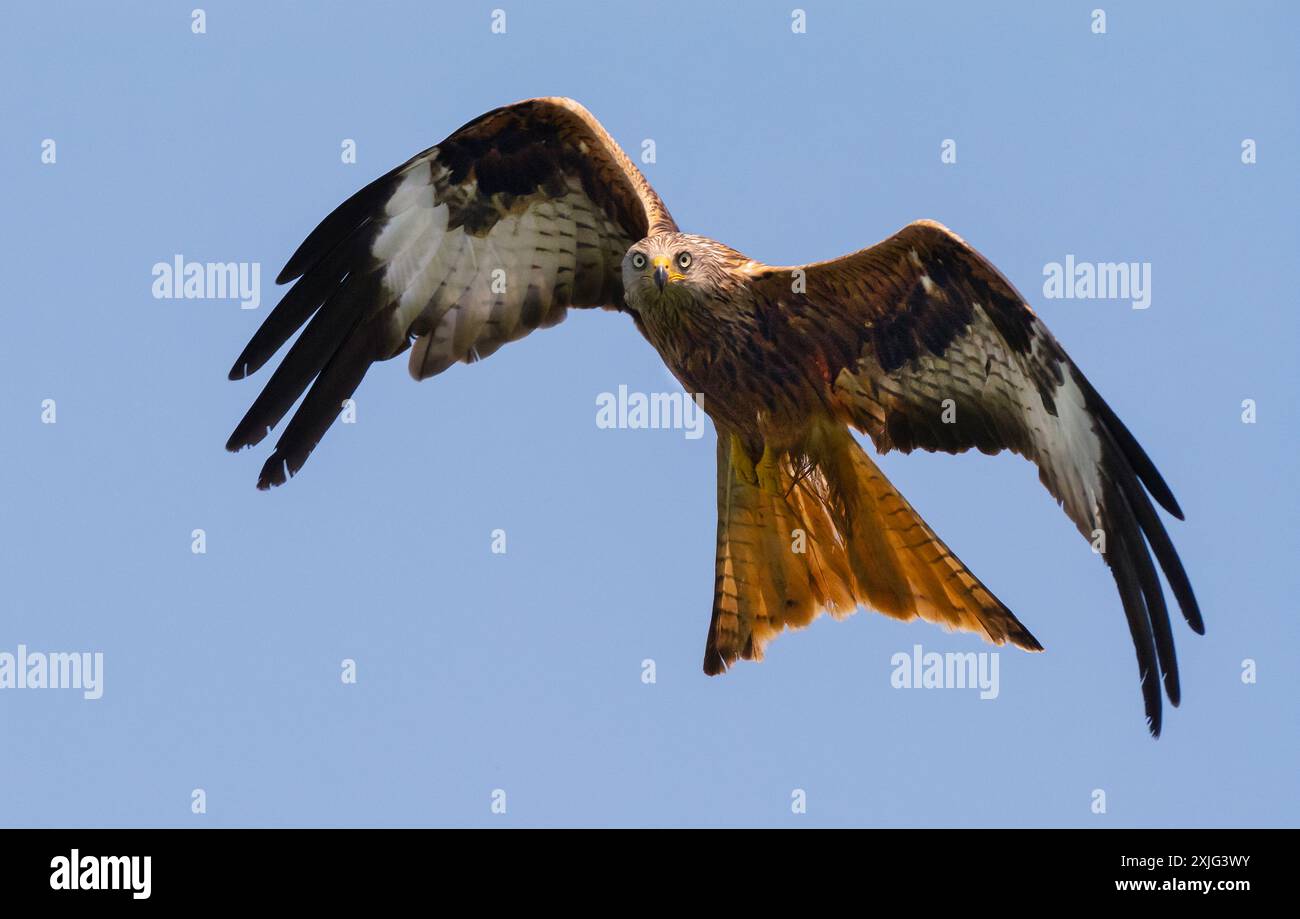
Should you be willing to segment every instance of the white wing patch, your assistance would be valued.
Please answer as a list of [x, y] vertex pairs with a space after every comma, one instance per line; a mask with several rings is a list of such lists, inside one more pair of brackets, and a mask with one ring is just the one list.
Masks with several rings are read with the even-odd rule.
[[[1053, 393], [1055, 416], [1046, 409], [1036, 384], [1025, 370], [1026, 364], [1059, 363], [1040, 324], [1036, 327], [1029, 356], [1011, 352], [981, 304], [974, 303], [975, 316], [965, 331], [951, 342], [941, 357], [924, 351], [910, 364], [884, 374], [871, 351], [859, 362], [858, 373], [841, 372], [835, 384], [872, 428], [885, 428], [889, 403], [913, 406], [913, 410], [941, 418], [945, 400], [953, 399], [959, 416], [965, 406], [978, 406], [992, 415], [1001, 429], [1013, 428], [1028, 435], [1030, 457], [1045, 471], [1048, 486], [1085, 536], [1089, 538], [1096, 521], [1095, 506], [1101, 495], [1102, 446], [1093, 428], [1094, 419], [1068, 365], [1060, 366], [1063, 382]], [[1018, 438], [1005, 437], [1013, 445]]]
[[[602, 279], [618, 267], [628, 244], [622, 231], [585, 195], [577, 178], [569, 179], [569, 193], [558, 198], [537, 200], [522, 210], [502, 215], [485, 235], [475, 235], [458, 226], [449, 230], [450, 208], [438, 199], [438, 182], [431, 162], [420, 162], [411, 168], [385, 207], [387, 223], [374, 242], [373, 255], [385, 263], [384, 284], [397, 305], [393, 318], [394, 325], [417, 336], [410, 358], [410, 373], [418, 380], [435, 374], [459, 360], [477, 360], [538, 327], [560, 322], [572, 300], [577, 277]], [[473, 192], [473, 183], [460, 188]]]
[[[1055, 417], [1047, 412], [1036, 390], [1029, 384], [1022, 392], [1026, 421], [1032, 432], [1038, 461], [1058, 484], [1053, 486], [1064, 508], [1086, 538], [1091, 538], [1092, 529], [1099, 525], [1097, 509], [1101, 494], [1102, 445], [1093, 427], [1094, 420], [1069, 367], [1062, 367], [1064, 383], [1054, 393]], [[1034, 342], [1034, 351], [1039, 349], [1037, 337]]]

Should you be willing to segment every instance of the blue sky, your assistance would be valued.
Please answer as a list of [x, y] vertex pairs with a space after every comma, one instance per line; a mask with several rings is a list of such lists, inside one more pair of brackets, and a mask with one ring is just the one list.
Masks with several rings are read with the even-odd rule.
[[[1293, 5], [1152, 3], [894, 4], [805, 2], [807, 34], [791, 33], [791, 3], [487, 4], [206, 3], [207, 34], [190, 32], [193, 4], [11, 4], [0, 45], [0, 202], [6, 215], [5, 332], [1, 336], [0, 651], [102, 651], [103, 698], [62, 690], [0, 690], [0, 825], [649, 825], [1088, 826], [1291, 825], [1297, 824], [1296, 393], [1297, 10]], [[997, 700], [966, 690], [894, 690], [890, 657], [902, 651], [992, 651], [973, 637], [866, 613], [777, 638], [764, 661], [709, 679], [699, 670], [713, 587], [714, 435], [596, 427], [600, 392], [676, 388], [626, 317], [593, 311], [417, 386], [400, 360], [374, 367], [357, 394], [358, 423], [335, 426], [298, 479], [268, 494], [252, 487], [271, 442], [233, 457], [221, 447], [266, 375], [231, 384], [225, 372], [278, 295], [270, 280], [315, 222], [353, 191], [490, 107], [536, 95], [573, 95], [632, 153], [654, 138], [658, 161], [644, 168], [681, 225], [767, 261], [788, 264], [851, 252], [923, 216], [943, 221], [989, 257], [1020, 289], [1157, 462], [1188, 516], [1168, 524], [1206, 614], [1206, 637], [1174, 622], [1185, 696], [1156, 743], [1145, 732], [1133, 650], [1112, 579], [1020, 458], [888, 455], [880, 465], [949, 544], [1048, 648], [1041, 656], [1002, 649]], [[192, 260], [260, 262], [263, 304], [152, 298], [152, 266], [179, 253]], [[1066, 258], [1151, 263], [1152, 304], [1043, 298], [1043, 267]], [[507, 33], [491, 34], [491, 7], [506, 9]], [[1106, 34], [1091, 32], [1092, 7], [1107, 10]], [[342, 139], [357, 141], [358, 162], [340, 162]], [[341, 660], [357, 661], [357, 683], [340, 681]], [[506, 814], [490, 813], [492, 790], [506, 790]], [[940, 163], [943, 140], [957, 141], [957, 163]], [[1241, 163], [1243, 139], [1257, 142], [1257, 163]], [[191, 813], [192, 790], [206, 791], [207, 813]], [[496, 528], [507, 531], [507, 553], [489, 551]], [[207, 553], [191, 553], [193, 529], [206, 531]], [[1242, 423], [1242, 400], [1256, 400], [1257, 423]], [[793, 790], [805, 790], [808, 812], [792, 814]], [[40, 162], [44, 139], [56, 141], [56, 163]], [[655, 660], [657, 682], [641, 683], [644, 659]]]

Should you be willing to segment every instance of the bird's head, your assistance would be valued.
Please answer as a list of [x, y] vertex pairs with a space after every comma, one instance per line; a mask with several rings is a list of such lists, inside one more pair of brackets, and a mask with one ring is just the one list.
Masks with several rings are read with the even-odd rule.
[[670, 233], [649, 237], [633, 245], [625, 255], [622, 265], [623, 286], [629, 305], [639, 311], [648, 306], [670, 306], [702, 301], [724, 289], [733, 281], [732, 265], [744, 258], [727, 247], [703, 237], [677, 233]]

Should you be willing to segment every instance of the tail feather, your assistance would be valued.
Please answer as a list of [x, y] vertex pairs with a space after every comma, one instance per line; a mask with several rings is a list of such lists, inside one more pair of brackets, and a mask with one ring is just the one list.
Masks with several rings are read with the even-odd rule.
[[890, 483], [845, 429], [827, 424], [815, 430], [801, 456], [765, 448], [756, 461], [739, 437], [720, 430], [718, 451], [719, 517], [715, 597], [703, 668], [711, 675], [724, 671], [736, 659], [761, 660], [765, 645], [783, 629], [807, 626], [823, 609], [840, 618], [862, 605], [899, 619], [921, 618], [956, 629], [978, 632], [994, 643], [1010, 642], [1028, 650], [1041, 650], [1041, 645], [1002, 603], [961, 563]]

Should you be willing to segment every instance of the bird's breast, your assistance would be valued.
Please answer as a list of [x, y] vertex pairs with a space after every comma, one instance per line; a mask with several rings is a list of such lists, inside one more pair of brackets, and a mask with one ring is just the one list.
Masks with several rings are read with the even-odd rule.
[[771, 335], [756, 318], [721, 303], [704, 312], [649, 309], [641, 314], [647, 336], [673, 374], [692, 395], [700, 395], [704, 410], [720, 425], [770, 444], [799, 439], [811, 419], [825, 412], [830, 393], [823, 369], [814, 355], [804, 354], [797, 344]]

